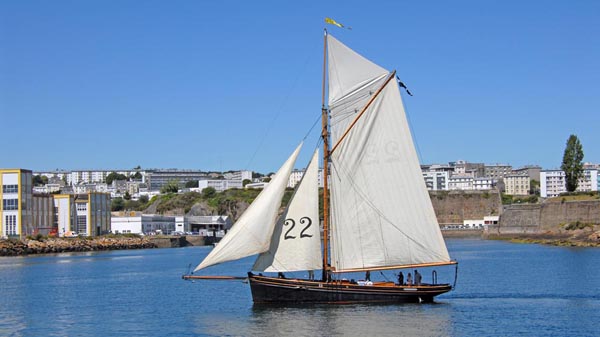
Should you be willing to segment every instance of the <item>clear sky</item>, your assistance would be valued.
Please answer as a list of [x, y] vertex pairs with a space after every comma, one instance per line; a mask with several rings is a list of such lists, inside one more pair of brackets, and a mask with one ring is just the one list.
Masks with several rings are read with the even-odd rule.
[[[404, 98], [422, 163], [442, 163], [462, 159], [470, 162], [505, 163], [515, 166], [538, 164], [545, 168], [559, 167], [568, 135], [577, 134], [583, 145], [586, 161], [600, 163], [600, 1], [512, 1], [170, 1], [54, 1], [0, 0], [0, 167], [18, 167], [36, 170], [81, 169], [173, 168], [211, 170], [249, 169], [265, 173], [277, 169], [319, 117], [321, 101], [322, 31], [326, 15], [354, 29], [350, 31], [328, 26], [329, 32], [354, 49], [387, 69], [396, 69], [415, 96]], [[308, 139], [297, 167], [304, 167], [317, 141], [316, 128]]]

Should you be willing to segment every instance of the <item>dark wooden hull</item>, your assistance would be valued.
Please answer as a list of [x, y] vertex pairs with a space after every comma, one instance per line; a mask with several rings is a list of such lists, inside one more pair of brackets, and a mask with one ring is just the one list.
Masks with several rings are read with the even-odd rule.
[[371, 285], [359, 285], [345, 281], [324, 282], [294, 279], [284, 279], [254, 275], [250, 275], [248, 279], [250, 284], [253, 299], [255, 303], [285, 304], [298, 303], [336, 303], [340, 304], [349, 303], [409, 303], [432, 302], [434, 297], [447, 292], [453, 288], [448, 284], [411, 286], [398, 286], [391, 282], [375, 282]]

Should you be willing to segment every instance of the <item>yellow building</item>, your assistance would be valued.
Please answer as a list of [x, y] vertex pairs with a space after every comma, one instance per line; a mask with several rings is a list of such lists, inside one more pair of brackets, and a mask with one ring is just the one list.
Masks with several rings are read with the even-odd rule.
[[3, 201], [0, 209], [0, 237], [4, 237], [23, 238], [34, 233], [33, 216], [32, 171], [23, 169], [0, 169], [0, 186], [2, 186], [0, 193], [0, 199]]

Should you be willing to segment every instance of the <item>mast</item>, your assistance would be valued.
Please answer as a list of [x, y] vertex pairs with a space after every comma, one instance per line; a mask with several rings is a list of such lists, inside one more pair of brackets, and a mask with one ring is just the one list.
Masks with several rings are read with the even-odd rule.
[[324, 181], [323, 190], [323, 243], [324, 247], [323, 252], [323, 264], [322, 281], [327, 281], [329, 272], [328, 259], [329, 261], [329, 215], [328, 180], [329, 145], [328, 116], [328, 111], [325, 105], [325, 94], [327, 49], [327, 29], [324, 29], [324, 42], [322, 88], [322, 134], [321, 134], [323, 141], [323, 183]]

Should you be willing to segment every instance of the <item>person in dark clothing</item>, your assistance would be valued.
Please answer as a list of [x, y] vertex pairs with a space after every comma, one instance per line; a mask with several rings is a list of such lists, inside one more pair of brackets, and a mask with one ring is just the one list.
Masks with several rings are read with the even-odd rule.
[[416, 285], [420, 285], [421, 283], [422, 277], [420, 273], [419, 274], [418, 270], [414, 270], [415, 284]]
[[403, 285], [404, 283], [404, 276], [402, 272], [399, 272], [398, 277], [398, 285]]
[[371, 281], [370, 276], [370, 271], [366, 271], [365, 278], [366, 281]]
[[407, 285], [410, 286], [412, 285], [412, 276], [410, 272], [409, 272], [407, 276]]
[[283, 272], [279, 272], [278, 275], [279, 278], [284, 279], [285, 279], [285, 276]]

